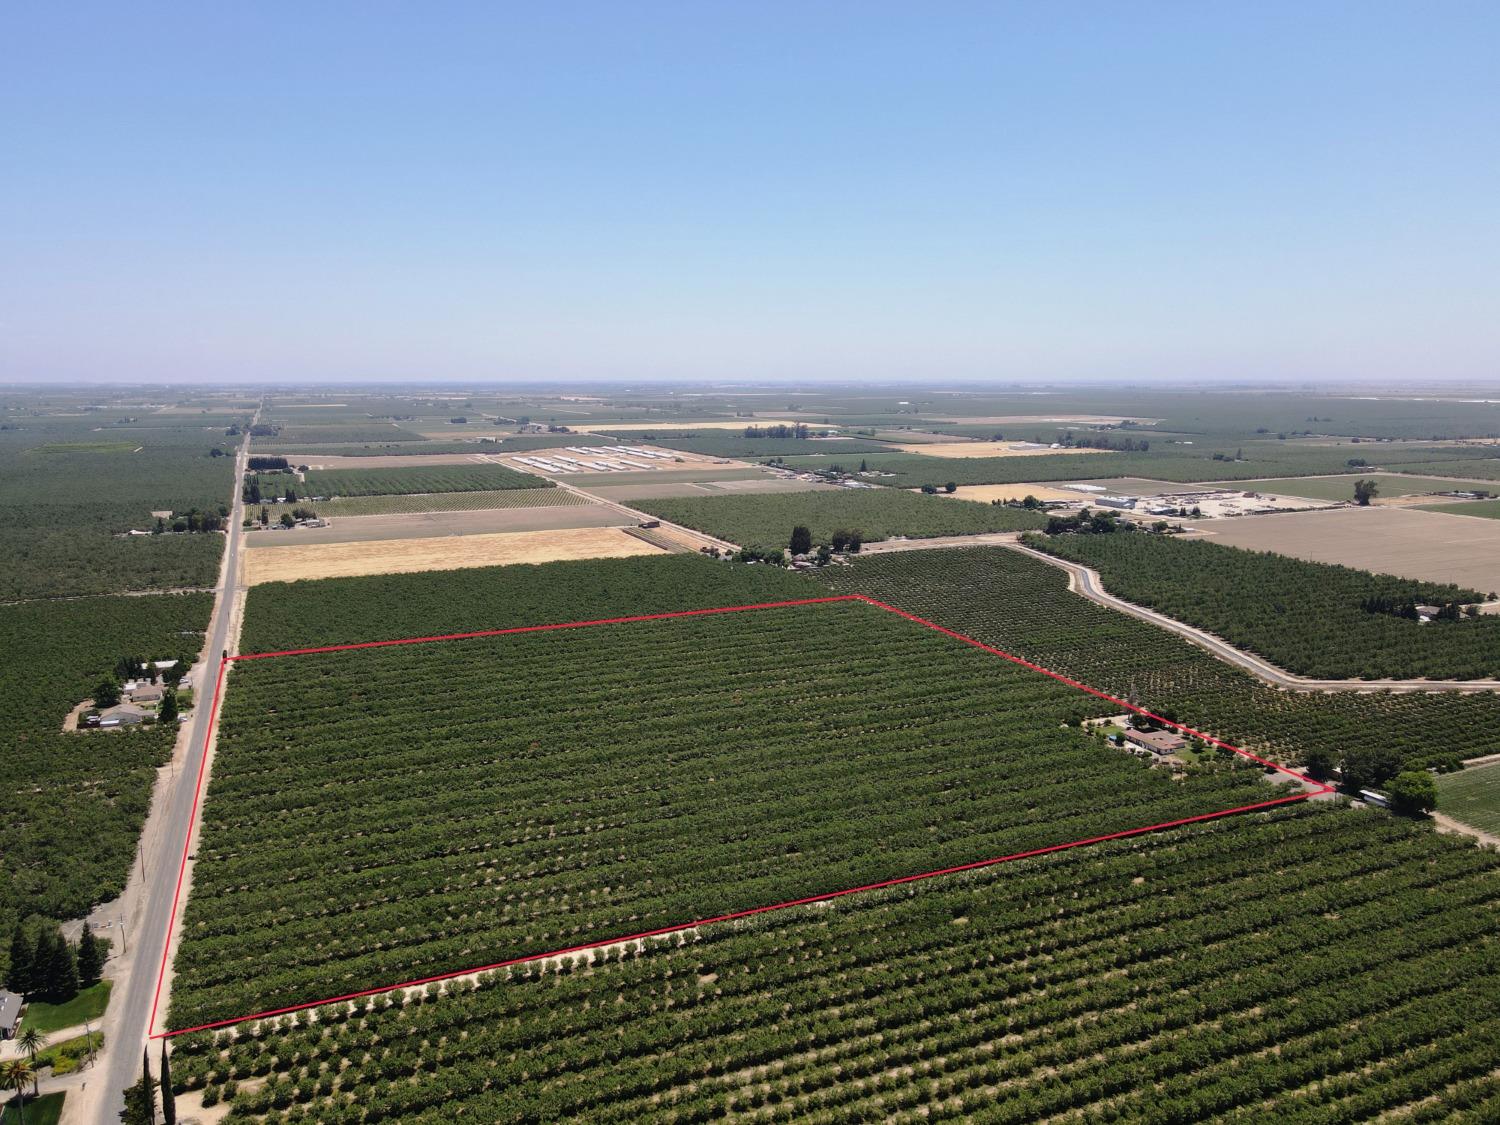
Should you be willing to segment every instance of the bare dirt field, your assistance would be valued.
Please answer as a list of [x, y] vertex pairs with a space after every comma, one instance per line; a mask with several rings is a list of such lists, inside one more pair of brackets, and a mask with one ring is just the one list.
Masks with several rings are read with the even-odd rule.
[[937, 444], [919, 442], [895, 443], [895, 448], [908, 452], [941, 458], [1020, 457], [1065, 454], [1089, 454], [1109, 451], [1083, 448], [1017, 447], [1021, 443], [1008, 441], [994, 442], [969, 441]]
[[1414, 509], [1387, 507], [1349, 507], [1208, 521], [1190, 521], [1184, 524], [1217, 544], [1272, 551], [1311, 561], [1338, 564], [1410, 578], [1455, 583], [1487, 593], [1500, 587], [1500, 521], [1489, 521]]
[[615, 527], [450, 536], [351, 543], [315, 544], [246, 552], [245, 563], [248, 585], [270, 582], [503, 565], [594, 558], [613, 558], [664, 553], [662, 549]]
[[367, 542], [382, 540], [468, 535], [499, 532], [521, 532], [621, 526], [633, 521], [604, 505], [586, 504], [464, 511], [444, 511], [336, 517], [329, 527], [255, 531], [246, 535], [246, 547], [260, 549], [285, 549], [308, 544]]
[[838, 486], [817, 482], [776, 478], [695, 482], [678, 480], [646, 482], [634, 484], [590, 486], [590, 493], [610, 500], [621, 501], [748, 493], [760, 494], [838, 490]]
[[1028, 496], [1044, 501], [1082, 501], [1086, 499], [1085, 495], [1075, 491], [1071, 492], [1051, 486], [1031, 484], [962, 485], [953, 493], [938, 493], [949, 498], [986, 503], [996, 501], [1021, 500]]

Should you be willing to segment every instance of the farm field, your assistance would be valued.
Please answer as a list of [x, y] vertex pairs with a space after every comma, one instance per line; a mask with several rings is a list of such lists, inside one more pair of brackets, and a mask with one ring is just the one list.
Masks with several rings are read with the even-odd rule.
[[1384, 816], [1303, 806], [1053, 856], [752, 922], [561, 964], [509, 970], [398, 1005], [384, 998], [322, 1010], [315, 1022], [286, 1018], [253, 1037], [199, 1034], [176, 1040], [172, 1071], [190, 1113], [202, 1089], [224, 1096], [232, 1074], [235, 1119], [281, 1121], [280, 1104], [332, 1125], [362, 1121], [366, 1112], [413, 1122], [579, 1120], [607, 1123], [755, 1118], [827, 1124], [850, 1121], [1105, 1119], [1132, 1122], [1236, 1120], [1363, 1120], [1394, 1111], [1411, 1121], [1485, 1122], [1500, 1101], [1500, 965], [1494, 921], [1500, 902], [1496, 857]]
[[1443, 813], [1478, 830], [1500, 837], [1500, 762], [1465, 769], [1442, 776], [1438, 781], [1439, 807]]
[[786, 548], [792, 528], [800, 524], [811, 528], [814, 544], [828, 542], [835, 531], [842, 529], [860, 532], [865, 540], [872, 542], [896, 536], [925, 537], [1040, 528], [1046, 519], [1036, 513], [1011, 508], [944, 503], [935, 497], [886, 489], [842, 490], [835, 492], [812, 492], [789, 495], [729, 496], [639, 501], [636, 506], [657, 516], [742, 545]]
[[475, 463], [466, 465], [419, 467], [384, 470], [345, 469], [308, 472], [302, 484], [307, 494], [334, 497], [423, 493], [504, 490], [508, 489], [553, 488], [552, 483], [536, 476], [500, 465]]
[[[656, 447], [686, 451], [710, 456], [736, 458], [760, 458], [776, 456], [826, 453], [853, 454], [871, 452], [890, 452], [891, 444], [862, 437], [795, 438], [746, 437], [742, 434], [720, 429], [698, 431], [686, 428], [681, 434], [664, 431], [649, 433], [649, 442]], [[617, 433], [616, 438], [624, 439], [625, 435]]]
[[[1107, 535], [1030, 536], [1027, 541], [1038, 549], [1097, 569], [1109, 592], [1207, 630], [1294, 673], [1319, 678], [1400, 678], [1467, 679], [1500, 678], [1500, 616], [1422, 623], [1395, 613], [1404, 604], [1465, 604], [1483, 600], [1481, 592], [1378, 575], [1360, 570], [1223, 546], [1209, 540], [1120, 533]], [[1366, 599], [1380, 599], [1380, 608], [1365, 608]]]
[[1038, 484], [1022, 484], [1018, 485], [961, 485], [952, 493], [941, 492], [937, 494], [946, 498], [966, 500], [987, 504], [997, 501], [1024, 500], [1028, 495], [1043, 501], [1078, 501], [1086, 499], [1084, 494]]
[[689, 463], [659, 463], [654, 471], [627, 472], [577, 473], [569, 474], [566, 478], [569, 484], [592, 491], [597, 487], [619, 488], [644, 484], [652, 485], [765, 480], [775, 479], [768, 471], [757, 467], [696, 461]]
[[[658, 553], [663, 550], [614, 526], [584, 527], [575, 526], [554, 530], [496, 532], [356, 541], [313, 543], [297, 543], [248, 551], [244, 560], [245, 582], [253, 586], [267, 583], [407, 572], [436, 571], [571, 559], [618, 558]], [[285, 532], [291, 537], [301, 532]]]
[[1302, 693], [1277, 690], [1220, 661], [1180, 637], [1069, 592], [1066, 575], [1048, 563], [1002, 548], [977, 547], [874, 555], [818, 572], [818, 584], [839, 592], [864, 592], [1170, 717], [1175, 717], [1245, 749], [1280, 761], [1300, 762], [1311, 749], [1379, 744], [1410, 767], [1456, 768], [1461, 760], [1500, 752], [1500, 697], [1493, 693], [1450, 695], [1368, 693]]
[[[1090, 696], [859, 601], [243, 662], [231, 672], [173, 991], [171, 1025], [178, 1027], [794, 898], [1269, 799], [1276, 794], [1254, 765], [1208, 771], [1181, 782], [1066, 724], [1109, 710]], [[793, 667], [784, 658], [809, 634], [828, 639], [817, 662]], [[251, 873], [277, 870], [270, 885]]]
[[1244, 481], [1233, 481], [1233, 487], [1312, 499], [1353, 501], [1354, 482], [1361, 479], [1374, 480], [1379, 484], [1379, 497], [1409, 496], [1460, 489], [1473, 484], [1483, 486], [1484, 482], [1451, 478], [1426, 477], [1374, 472], [1362, 474], [1356, 470], [1345, 475]]
[[588, 505], [589, 500], [563, 489], [507, 489], [486, 491], [366, 496], [319, 502], [313, 506], [320, 516], [331, 518], [337, 517], [449, 511], [463, 511]]
[[226, 422], [213, 416], [159, 417], [137, 413], [124, 406], [75, 415], [65, 410], [67, 403], [38, 397], [0, 403], [0, 560], [0, 602], [212, 585], [224, 544], [222, 535], [207, 533], [125, 537], [125, 532], [152, 528], [152, 510], [215, 510], [227, 503], [234, 487], [232, 457], [211, 454], [232, 449], [237, 439], [225, 438]]
[[1097, 449], [1085, 448], [1052, 449], [1048, 448], [1015, 448], [1021, 443], [1013, 441], [988, 442], [982, 441], [971, 442], [911, 443], [909, 447], [896, 442], [896, 448], [928, 457], [943, 459], [999, 458], [1095, 454], [1105, 452]]
[[605, 505], [584, 503], [553, 506], [528, 506], [467, 511], [438, 511], [380, 515], [339, 517], [326, 527], [298, 527], [285, 530], [274, 524], [269, 528], [252, 532], [246, 538], [247, 547], [280, 549], [317, 544], [350, 543], [509, 532], [536, 532], [554, 530], [630, 526], [637, 521]]
[[[17, 920], [34, 912], [62, 920], [84, 914], [93, 904], [118, 895], [124, 885], [158, 766], [168, 760], [174, 731], [155, 727], [104, 733], [63, 733], [63, 719], [127, 653], [197, 657], [213, 600], [208, 594], [185, 594], [142, 597], [106, 597], [0, 606], [0, 718], [7, 733], [3, 772], [8, 782], [0, 791], [0, 933], [9, 934]], [[0, 944], [0, 970], [9, 960], [8, 938]]]
[[1488, 593], [1500, 591], [1500, 523], [1433, 513], [1419, 508], [1354, 507], [1315, 511], [1272, 514], [1232, 520], [1184, 523], [1219, 544], [1280, 553], [1309, 561], [1336, 564], [1428, 582], [1451, 583]]
[[[1087, 478], [1075, 480], [1053, 482], [1045, 487], [1055, 487], [1069, 498], [1087, 501], [1091, 495], [1119, 495], [1136, 497], [1165, 496], [1203, 491], [1210, 486], [1201, 484], [1161, 481], [1135, 477], [1119, 477], [1115, 478]], [[1105, 490], [1099, 493], [1082, 492], [1070, 486], [1094, 486]], [[1231, 487], [1244, 491], [1244, 486], [1236, 481]]]
[[786, 478], [762, 476], [741, 480], [685, 481], [676, 479], [620, 485], [590, 485], [589, 492], [593, 495], [616, 501], [626, 501], [734, 494], [768, 494], [841, 491], [840, 486], [819, 482]]
[[476, 445], [465, 450], [445, 452], [414, 452], [357, 454], [340, 452], [312, 453], [268, 453], [267, 456], [286, 456], [293, 466], [307, 465], [312, 470], [357, 470], [362, 472], [377, 469], [415, 468], [456, 465], [467, 466], [488, 463], [482, 458], [499, 452], [499, 445], [485, 447]]
[[1422, 505], [1419, 510], [1441, 514], [1459, 515], [1492, 519], [1500, 519], [1500, 499], [1473, 501], [1462, 501], [1445, 504]]

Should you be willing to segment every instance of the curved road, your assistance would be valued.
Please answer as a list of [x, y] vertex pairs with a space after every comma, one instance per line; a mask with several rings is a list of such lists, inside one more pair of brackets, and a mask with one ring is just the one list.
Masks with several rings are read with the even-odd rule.
[[153, 1075], [157, 1071], [160, 1047], [147, 1039], [158, 974], [171, 929], [172, 911], [184, 845], [191, 828], [197, 777], [210, 725], [212, 684], [221, 653], [230, 648], [244, 513], [240, 491], [251, 443], [248, 427], [236, 459], [233, 504], [228, 522], [225, 552], [215, 604], [195, 682], [198, 705], [193, 708], [185, 749], [166, 781], [159, 783], [141, 840], [141, 854], [125, 896], [134, 900], [126, 906], [129, 952], [115, 968], [115, 987], [103, 1023], [106, 1046], [87, 1088], [69, 1096], [65, 1109], [71, 1110], [75, 1099], [83, 1103], [66, 1120], [118, 1125], [124, 1105], [123, 1090], [139, 1079], [143, 1045], [151, 1048]]
[[1217, 658], [1244, 669], [1272, 686], [1295, 691], [1486, 692], [1500, 691], [1500, 679], [1438, 681], [1421, 679], [1314, 679], [1290, 673], [1253, 654], [1240, 649], [1212, 634], [1156, 611], [1125, 600], [1106, 591], [1098, 571], [1078, 563], [1058, 558], [1012, 540], [1002, 545], [1048, 563], [1069, 573], [1069, 589], [1096, 603], [1125, 613], [1170, 631], [1205, 649]]

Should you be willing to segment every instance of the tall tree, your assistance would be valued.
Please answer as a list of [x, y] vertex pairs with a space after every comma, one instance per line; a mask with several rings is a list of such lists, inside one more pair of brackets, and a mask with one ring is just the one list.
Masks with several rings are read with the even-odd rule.
[[26, 932], [25, 924], [18, 924], [14, 930], [10, 946], [10, 960], [5, 980], [6, 988], [23, 995], [36, 990], [35, 954], [37, 948]]
[[1359, 506], [1368, 506], [1373, 498], [1378, 496], [1379, 488], [1377, 480], [1361, 479], [1354, 483], [1354, 499]]
[[170, 689], [163, 692], [163, 697], [158, 707], [157, 716], [158, 722], [163, 724], [177, 721], [179, 715], [176, 692]]
[[16, 1041], [18, 1046], [27, 1056], [32, 1066], [33, 1072], [33, 1097], [37, 1097], [39, 1076], [36, 1066], [36, 1055], [46, 1046], [46, 1038], [34, 1027], [28, 1026], [21, 1032]]
[[90, 926], [85, 921], [76, 952], [77, 973], [81, 984], [86, 986], [96, 983], [102, 975], [104, 959], [103, 951]]
[[162, 1040], [160, 1067], [160, 1085], [162, 1097], [162, 1116], [164, 1125], [176, 1125], [175, 1106], [175, 1099], [170, 1072], [169, 1058], [166, 1039]]
[[58, 1003], [67, 1001], [77, 995], [79, 986], [78, 971], [74, 952], [59, 930], [44, 931], [44, 937], [39, 939], [37, 961], [44, 978], [42, 992], [51, 1002]]
[[1429, 812], [1438, 805], [1438, 788], [1432, 775], [1424, 770], [1401, 771], [1393, 780], [1389, 789], [1393, 805], [1397, 810], [1408, 813]]
[[792, 529], [789, 546], [790, 552], [794, 555], [808, 554], [812, 549], [812, 536], [809, 528], [803, 525], [797, 525]]

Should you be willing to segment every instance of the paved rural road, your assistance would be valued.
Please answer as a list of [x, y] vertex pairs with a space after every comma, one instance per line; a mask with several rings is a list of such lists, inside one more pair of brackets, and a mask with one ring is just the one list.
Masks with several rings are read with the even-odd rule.
[[[128, 921], [130, 972], [117, 980], [103, 1026], [107, 1043], [98, 1071], [89, 1079], [88, 1104], [85, 1114], [70, 1120], [88, 1119], [100, 1125], [117, 1125], [124, 1107], [123, 1090], [139, 1079], [143, 1045], [152, 1029], [148, 1028], [163, 951], [169, 938], [174, 898], [184, 841], [191, 827], [195, 787], [210, 722], [213, 684], [221, 653], [229, 647], [244, 515], [240, 489], [251, 443], [248, 430], [237, 455], [233, 506], [229, 518], [224, 559], [199, 680], [184, 760], [179, 763], [165, 792], [159, 792], [142, 838], [145, 878]], [[153, 1045], [153, 1069], [160, 1050]]]
[[1446, 691], [1471, 692], [1500, 691], [1500, 680], [1437, 681], [1420, 679], [1313, 679], [1290, 673], [1253, 654], [1237, 648], [1210, 633], [1153, 610], [1132, 603], [1107, 592], [1097, 571], [1078, 563], [1058, 558], [1011, 540], [1003, 545], [1046, 562], [1069, 573], [1069, 589], [1099, 604], [1125, 613], [1175, 633], [1207, 650], [1219, 659], [1245, 669], [1272, 686], [1299, 691], [1362, 691], [1423, 692]]

